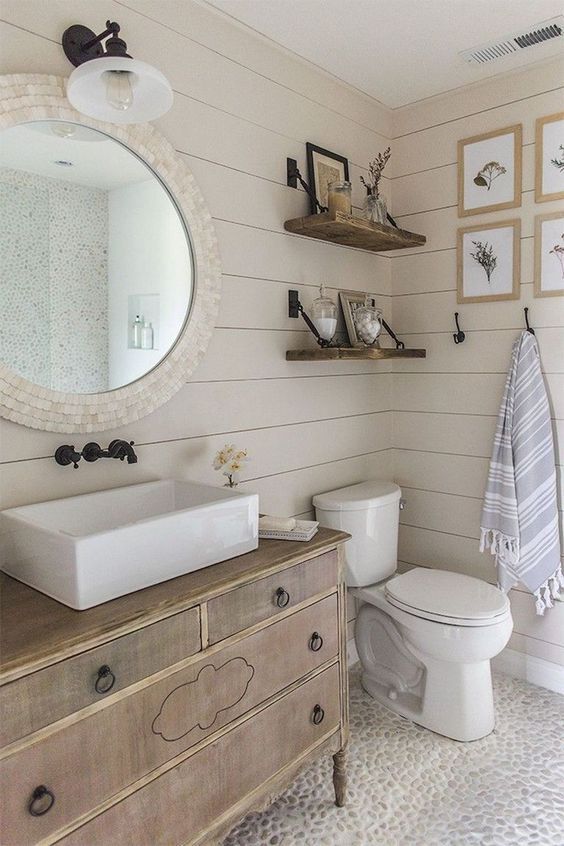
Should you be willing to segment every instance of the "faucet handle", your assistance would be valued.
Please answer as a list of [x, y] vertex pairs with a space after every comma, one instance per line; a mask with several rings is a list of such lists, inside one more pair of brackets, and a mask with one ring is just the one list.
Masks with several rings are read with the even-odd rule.
[[73, 464], [74, 469], [78, 469], [78, 462], [82, 458], [81, 454], [76, 452], [74, 445], [65, 444], [57, 448], [54, 456], [57, 463], [61, 466], [68, 466], [69, 464]]

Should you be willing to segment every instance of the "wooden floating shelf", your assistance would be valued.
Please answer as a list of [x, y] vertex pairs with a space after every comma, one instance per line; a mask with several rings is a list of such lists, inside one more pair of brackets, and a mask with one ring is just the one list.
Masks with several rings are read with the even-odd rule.
[[394, 227], [372, 222], [340, 212], [333, 213], [323, 213], [289, 220], [285, 222], [284, 226], [287, 231], [304, 236], [374, 252], [386, 251], [421, 246], [426, 243], [427, 237]]
[[314, 361], [337, 360], [376, 360], [400, 358], [426, 358], [426, 349], [403, 349], [351, 347], [330, 347], [326, 348], [291, 350], [286, 351], [286, 361]]

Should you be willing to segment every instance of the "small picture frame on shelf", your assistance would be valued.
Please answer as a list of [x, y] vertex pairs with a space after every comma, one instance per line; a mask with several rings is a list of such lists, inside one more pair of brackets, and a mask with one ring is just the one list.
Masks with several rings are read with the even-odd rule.
[[557, 212], [549, 214], [535, 216], [535, 258], [534, 297], [545, 297], [564, 296], [564, 212]]
[[457, 235], [457, 303], [471, 303], [520, 299], [520, 241], [521, 225], [520, 220], [514, 219], [495, 223], [459, 228]]
[[522, 125], [519, 124], [491, 132], [460, 140], [458, 144], [458, 216], [463, 217], [512, 208], [521, 207], [522, 151]]
[[564, 199], [564, 111], [537, 119], [535, 130], [535, 203]]
[[[376, 301], [374, 297], [361, 292], [344, 290], [339, 292], [339, 299], [343, 314], [350, 347], [361, 348], [367, 347], [365, 343], [359, 339], [356, 329], [354, 319], [354, 313], [356, 309], [367, 304], [372, 307], [376, 307]], [[379, 346], [377, 341], [374, 346]]]
[[[328, 183], [335, 181], [349, 181], [349, 167], [348, 160], [342, 156], [307, 142], [306, 145], [309, 185], [321, 205], [327, 208], [328, 204]], [[311, 214], [317, 214], [318, 210], [310, 198]]]

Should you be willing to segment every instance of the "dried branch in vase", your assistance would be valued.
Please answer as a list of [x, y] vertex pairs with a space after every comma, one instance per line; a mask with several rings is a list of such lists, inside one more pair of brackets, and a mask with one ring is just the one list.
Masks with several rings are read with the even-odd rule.
[[472, 243], [475, 247], [476, 251], [470, 253], [471, 257], [481, 266], [486, 274], [488, 282], [489, 284], [491, 281], [491, 277], [497, 265], [497, 258], [494, 253], [492, 245], [488, 244], [488, 242], [472, 241]]
[[377, 197], [379, 196], [379, 184], [382, 177], [383, 171], [391, 156], [391, 149], [389, 146], [383, 153], [379, 153], [369, 164], [368, 172], [368, 178], [366, 181], [363, 176], [360, 177], [361, 183], [367, 188], [367, 193]]

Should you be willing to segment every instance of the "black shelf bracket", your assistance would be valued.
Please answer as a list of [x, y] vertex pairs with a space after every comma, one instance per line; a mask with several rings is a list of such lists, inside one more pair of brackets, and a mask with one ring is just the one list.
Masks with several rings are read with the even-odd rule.
[[290, 290], [288, 293], [288, 302], [289, 306], [288, 311], [288, 316], [291, 318], [297, 318], [301, 315], [320, 347], [325, 348], [330, 347], [331, 343], [320, 336], [315, 326], [305, 311], [299, 299], [299, 293], [295, 290]]
[[297, 160], [291, 158], [287, 158], [287, 185], [292, 188], [297, 189], [299, 183], [308, 195], [315, 207], [320, 212], [327, 212], [328, 208], [320, 204], [313, 190], [302, 177], [297, 164]]

